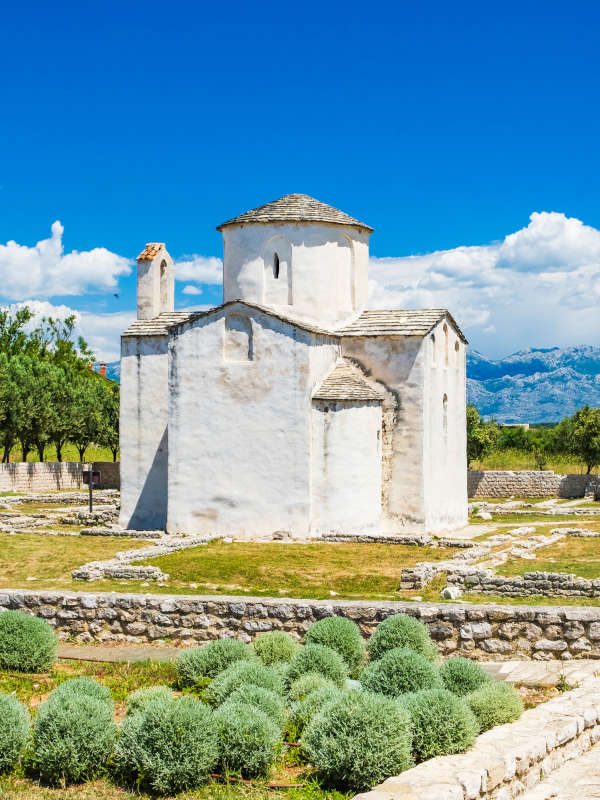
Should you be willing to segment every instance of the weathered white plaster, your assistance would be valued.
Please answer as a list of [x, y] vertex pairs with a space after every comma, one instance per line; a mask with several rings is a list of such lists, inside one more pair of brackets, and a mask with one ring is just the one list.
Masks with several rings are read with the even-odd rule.
[[[224, 302], [237, 299], [268, 305], [321, 326], [338, 324], [366, 306], [368, 294], [368, 233], [348, 226], [328, 224], [273, 224], [231, 226], [223, 229], [224, 249]], [[273, 258], [276, 251], [279, 256], [280, 270], [278, 280], [273, 277]]]
[[[263, 535], [286, 530], [296, 536], [307, 536], [310, 526], [310, 416], [311, 410], [310, 351], [315, 335], [240, 304], [180, 326], [170, 341], [170, 375], [168, 532], [215, 532], [239, 535]], [[225, 361], [222, 356], [227, 318], [233, 314], [245, 316], [253, 329], [253, 361]]]
[[121, 382], [120, 457], [122, 481], [120, 522], [125, 528], [140, 529], [160, 529], [165, 527], [167, 517], [168, 417], [168, 360], [166, 336], [147, 336], [143, 337], [123, 337], [121, 349]]
[[[224, 227], [224, 305], [204, 314], [171, 313], [173, 293], [172, 262], [162, 245], [148, 245], [138, 264], [138, 320], [123, 337], [121, 410], [122, 522], [128, 528], [161, 528], [175, 533], [265, 536], [284, 531], [298, 538], [323, 532], [424, 530], [433, 533], [463, 526], [467, 518], [465, 390], [465, 341], [449, 316], [441, 312], [387, 312], [384, 319], [365, 313], [368, 278], [368, 234], [364, 227], [321, 222], [254, 223], [228, 224]], [[332, 372], [341, 356], [354, 362], [345, 373]], [[316, 400], [326, 383], [331, 401]], [[341, 334], [340, 329], [349, 321], [354, 324]]]
[[372, 401], [360, 402], [340, 402], [314, 401], [312, 414], [312, 532], [318, 534], [333, 532], [367, 532], [379, 529], [381, 513], [381, 403]]
[[137, 273], [137, 319], [153, 319], [161, 313], [174, 310], [174, 286], [173, 261], [163, 245], [152, 260], [138, 260]]

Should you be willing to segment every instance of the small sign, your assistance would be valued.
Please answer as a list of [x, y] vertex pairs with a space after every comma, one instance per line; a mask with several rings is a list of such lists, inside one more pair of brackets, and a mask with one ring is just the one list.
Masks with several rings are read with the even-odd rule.
[[86, 485], [98, 486], [100, 485], [100, 471], [96, 470], [83, 470], [83, 483]]

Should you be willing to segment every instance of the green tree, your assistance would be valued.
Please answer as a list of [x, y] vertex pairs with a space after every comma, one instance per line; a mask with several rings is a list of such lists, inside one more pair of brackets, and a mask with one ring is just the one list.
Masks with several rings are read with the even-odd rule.
[[105, 390], [101, 379], [92, 372], [89, 376], [82, 373], [75, 376], [71, 426], [69, 438], [77, 448], [82, 463], [84, 461], [85, 453], [91, 443], [97, 441], [100, 437], [103, 426], [104, 399], [103, 394]]
[[592, 408], [586, 405], [571, 418], [570, 434], [572, 452], [586, 464], [588, 475], [596, 467], [600, 465], [600, 408]]
[[497, 442], [499, 434], [499, 428], [497, 423], [484, 421], [475, 407], [471, 405], [467, 405], [467, 457], [468, 465], [475, 461], [481, 461], [495, 446]]
[[98, 443], [110, 449], [113, 457], [113, 462], [116, 462], [119, 449], [119, 428], [120, 406], [120, 397], [119, 384], [111, 381], [104, 381], [104, 400], [100, 434]]

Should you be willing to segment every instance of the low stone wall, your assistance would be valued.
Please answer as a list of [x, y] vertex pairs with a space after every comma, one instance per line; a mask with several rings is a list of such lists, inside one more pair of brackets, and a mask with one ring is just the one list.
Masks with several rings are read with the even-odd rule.
[[479, 736], [473, 747], [465, 754], [434, 758], [398, 776], [390, 778], [371, 791], [356, 796], [353, 800], [509, 800], [531, 789], [564, 764], [586, 752], [600, 739], [600, 680], [595, 678], [585, 681], [581, 688], [573, 690], [527, 711], [514, 723], [497, 727]]
[[262, 631], [285, 630], [300, 638], [312, 623], [327, 616], [338, 615], [352, 619], [359, 624], [364, 635], [368, 636], [380, 620], [397, 613], [406, 613], [425, 621], [442, 655], [461, 654], [480, 660], [507, 660], [513, 658], [532, 658], [540, 660], [583, 658], [600, 658], [600, 608], [505, 606], [492, 605], [470, 606], [447, 604], [420, 604], [405, 602], [324, 601], [236, 597], [119, 594], [113, 593], [65, 593], [22, 590], [0, 590], [0, 610], [20, 609], [47, 619], [63, 639], [72, 637], [78, 642], [121, 642], [144, 643], [165, 640], [190, 646], [214, 639], [234, 637], [247, 642]]
[[468, 471], [468, 494], [469, 498], [486, 497], [493, 497], [504, 498], [512, 496], [523, 497], [553, 497], [576, 498], [600, 493], [600, 475], [588, 475], [580, 474], [560, 475], [550, 471], [536, 471], [532, 470], [512, 471], [491, 470], [487, 471]]
[[[14, 462], [0, 465], [0, 492], [13, 491], [17, 493], [53, 491], [57, 490], [80, 489], [84, 487], [82, 471], [90, 468], [90, 463], [70, 462]], [[91, 462], [92, 469], [101, 471], [101, 489], [120, 489], [120, 462]]]
[[528, 572], [520, 576], [513, 576], [507, 577], [495, 574], [492, 570], [482, 569], [458, 570], [447, 575], [448, 584], [455, 585], [468, 591], [473, 591], [478, 593], [502, 595], [517, 597], [530, 596], [563, 597], [580, 597], [589, 598], [600, 597], [600, 579], [584, 579], [569, 573], [535, 572]]

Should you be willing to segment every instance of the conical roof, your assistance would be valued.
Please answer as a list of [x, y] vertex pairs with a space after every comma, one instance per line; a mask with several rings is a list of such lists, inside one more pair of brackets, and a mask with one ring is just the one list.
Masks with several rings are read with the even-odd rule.
[[353, 218], [341, 211], [316, 199], [304, 194], [288, 194], [276, 200], [248, 211], [219, 225], [216, 230], [222, 230], [225, 226], [248, 224], [265, 224], [277, 222], [306, 223], [325, 223], [355, 227], [371, 232], [374, 230], [368, 225]]

